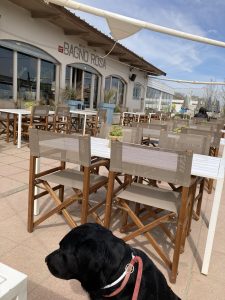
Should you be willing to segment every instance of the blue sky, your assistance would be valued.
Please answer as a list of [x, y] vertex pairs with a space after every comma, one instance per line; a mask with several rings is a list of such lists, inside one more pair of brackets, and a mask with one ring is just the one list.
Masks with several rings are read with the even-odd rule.
[[[126, 39], [119, 41], [124, 45], [139, 55], [143, 57], [149, 62], [166, 72], [168, 78], [204, 81], [225, 81], [225, 48], [198, 43], [143, 29], [134, 35]], [[163, 26], [221, 41], [225, 41], [225, 0], [124, 0], [77, 0], [79, 2], [110, 11]], [[110, 31], [104, 18], [103, 18], [77, 11], [76, 14], [101, 31], [109, 35]]]

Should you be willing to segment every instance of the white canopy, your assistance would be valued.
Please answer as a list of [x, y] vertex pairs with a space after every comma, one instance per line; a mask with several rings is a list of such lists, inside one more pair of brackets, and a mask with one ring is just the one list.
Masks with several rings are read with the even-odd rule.
[[76, 1], [68, 0], [45, 0], [48, 4], [49, 2], [54, 3], [58, 5], [89, 13], [106, 18], [107, 21], [110, 28], [112, 37], [116, 40], [122, 39], [130, 36], [138, 31], [143, 28], [162, 33], [190, 40], [208, 44], [225, 48], [225, 42], [211, 39], [191, 34], [176, 30], [161, 26], [157, 25], [147, 22], [124, 16], [114, 13], [110, 12], [83, 4]]

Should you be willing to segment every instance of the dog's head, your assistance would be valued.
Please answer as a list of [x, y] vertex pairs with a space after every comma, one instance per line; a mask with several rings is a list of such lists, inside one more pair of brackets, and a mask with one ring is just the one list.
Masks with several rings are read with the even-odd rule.
[[88, 223], [72, 229], [61, 241], [59, 249], [53, 252], [46, 257], [46, 262], [51, 273], [58, 278], [69, 280], [70, 279], [76, 279], [80, 281], [84, 289], [89, 292], [99, 289], [108, 283], [108, 281], [117, 271], [120, 266], [121, 262], [125, 256], [130, 256], [131, 251], [129, 246], [122, 240], [114, 236], [112, 232], [97, 224]]

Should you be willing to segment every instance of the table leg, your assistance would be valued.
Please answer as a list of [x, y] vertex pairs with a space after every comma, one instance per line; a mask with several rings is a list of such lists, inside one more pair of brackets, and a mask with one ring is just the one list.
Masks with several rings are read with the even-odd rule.
[[222, 158], [225, 158], [225, 144], [223, 147]]
[[224, 180], [223, 178], [221, 179], [217, 179], [212, 209], [210, 219], [209, 225], [207, 238], [205, 250], [202, 267], [201, 273], [205, 275], [209, 274], [208, 273], [209, 266], [212, 249], [216, 226], [219, 209], [221, 197], [222, 197], [222, 193]]
[[86, 123], [86, 113], [84, 116], [83, 130], [83, 135], [85, 135], [85, 131]]
[[13, 141], [14, 145], [16, 145], [16, 141], [17, 135], [16, 136], [17, 128], [17, 116], [18, 115], [14, 114], [14, 118], [13, 131]]
[[18, 138], [17, 136], [18, 139], [17, 144], [17, 148], [21, 148], [21, 134], [22, 120], [22, 115], [20, 114], [18, 114]]

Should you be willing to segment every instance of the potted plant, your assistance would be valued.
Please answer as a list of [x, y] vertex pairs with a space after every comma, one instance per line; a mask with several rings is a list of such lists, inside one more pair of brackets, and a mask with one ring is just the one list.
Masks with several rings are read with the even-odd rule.
[[82, 108], [84, 105], [82, 100], [81, 99], [81, 88], [78, 87], [76, 88], [71, 87], [67, 86], [65, 87], [67, 88], [63, 89], [62, 94], [63, 101], [71, 107], [71, 109], [73, 109]]
[[114, 140], [122, 141], [123, 135], [123, 131], [121, 126], [117, 125], [112, 125], [112, 126], [109, 133], [109, 148], [111, 145], [111, 141]]
[[116, 94], [116, 90], [114, 89], [104, 90], [104, 102], [101, 102], [99, 106], [102, 108], [107, 110], [107, 118], [106, 122], [109, 124], [112, 124], [113, 112], [116, 105], [115, 104], [115, 99], [114, 99]]
[[121, 114], [121, 109], [119, 105], [116, 105], [114, 109], [113, 115], [112, 124], [120, 124]]

